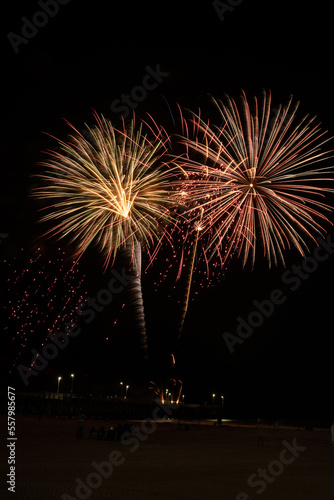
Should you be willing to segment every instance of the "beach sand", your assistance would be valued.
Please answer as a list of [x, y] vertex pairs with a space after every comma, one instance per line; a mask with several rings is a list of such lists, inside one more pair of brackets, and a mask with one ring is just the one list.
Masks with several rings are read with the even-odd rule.
[[[256, 427], [233, 425], [219, 427], [191, 424], [189, 429], [179, 429], [177, 423], [148, 424], [141, 429], [141, 422], [137, 423], [142, 440], [138, 436], [126, 445], [116, 441], [99, 441], [88, 438], [91, 426], [108, 428], [112, 422], [102, 420], [85, 422], [83, 439], [79, 439], [77, 432], [79, 423], [75, 420], [38, 418], [16, 416], [16, 494], [9, 493], [4, 497], [19, 500], [68, 500], [76, 498], [96, 500], [112, 499], [119, 500], [156, 500], [160, 499], [209, 500], [246, 500], [258, 498], [265, 500], [334, 500], [334, 448], [330, 443], [330, 430], [315, 429], [311, 431], [295, 428], [266, 428], [259, 431]], [[103, 478], [91, 464], [109, 461], [110, 452], [117, 450], [112, 456], [115, 462], [112, 472], [103, 469], [108, 477]], [[257, 477], [259, 467], [270, 470], [274, 476], [268, 473], [269, 481]], [[2, 486], [9, 468], [6, 458], [1, 461]], [[91, 480], [90, 486], [76, 491], [78, 477], [85, 484]], [[287, 442], [291, 446], [295, 445], [294, 452], [283, 452]], [[256, 486], [251, 486], [247, 482], [253, 473], [252, 479]]]

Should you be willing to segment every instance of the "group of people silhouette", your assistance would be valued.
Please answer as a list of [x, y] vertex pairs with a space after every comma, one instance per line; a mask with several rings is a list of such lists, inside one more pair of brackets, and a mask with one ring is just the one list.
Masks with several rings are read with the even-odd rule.
[[112, 441], [120, 441], [122, 437], [125, 433], [131, 433], [131, 427], [127, 422], [122, 424], [120, 423], [115, 427], [111, 426], [108, 430], [102, 425], [97, 431], [94, 426], [91, 429], [90, 434], [90, 438], [92, 439]]

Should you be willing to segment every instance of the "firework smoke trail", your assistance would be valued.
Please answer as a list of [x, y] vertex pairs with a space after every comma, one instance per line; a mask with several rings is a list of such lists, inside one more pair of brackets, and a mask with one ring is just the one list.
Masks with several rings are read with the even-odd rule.
[[[140, 331], [146, 331], [146, 327], [144, 309], [143, 297], [141, 291], [141, 281], [142, 259], [141, 248], [139, 243], [136, 243], [134, 250], [133, 261], [133, 277], [128, 286], [128, 294], [129, 300], [133, 305], [134, 322], [137, 326]], [[146, 334], [144, 337], [142, 334], [140, 341], [140, 349], [145, 353], [145, 357], [147, 356], [146, 347]]]
[[188, 175], [182, 185], [190, 204], [189, 213], [196, 220], [196, 212], [193, 207], [204, 209], [202, 234], [210, 235], [206, 250], [209, 259], [221, 249], [223, 240], [226, 245], [224, 259], [237, 249], [244, 266], [249, 258], [254, 267], [258, 240], [262, 243], [264, 255], [270, 266], [281, 261], [285, 266], [284, 251], [294, 246], [304, 257], [308, 247], [303, 235], [316, 241], [314, 234], [323, 234], [324, 230], [318, 220], [329, 223], [323, 212], [333, 208], [320, 199], [334, 190], [327, 185], [333, 181], [333, 166], [316, 168], [316, 164], [332, 158], [332, 151], [323, 150], [323, 146], [332, 138], [325, 137], [327, 131], [321, 131], [319, 124], [313, 125], [314, 118], [307, 116], [298, 122], [295, 117], [299, 104], [292, 105], [292, 96], [286, 107], [279, 106], [275, 115], [271, 109], [271, 94], [264, 91], [261, 104], [255, 97], [252, 110], [243, 92], [239, 108], [232, 98], [226, 97], [226, 105], [221, 101], [213, 100], [223, 122], [222, 126], [216, 127], [203, 120], [200, 116], [193, 113], [190, 122], [197, 130], [197, 137], [192, 140], [185, 136], [180, 139], [189, 153], [182, 164]]
[[137, 320], [137, 328], [141, 336], [144, 357], [147, 357], [147, 342], [140, 277], [142, 247], [152, 262], [151, 249], [157, 241], [161, 244], [163, 235], [168, 236], [168, 227], [175, 223], [170, 208], [173, 204], [172, 187], [173, 169], [162, 163], [161, 158], [166, 151], [166, 142], [170, 139], [161, 128], [156, 127], [156, 132], [150, 139], [143, 131], [143, 122], [137, 129], [134, 117], [128, 127], [123, 123], [123, 130], [115, 129], [110, 122], [94, 113], [97, 124], [91, 128], [87, 127], [89, 134], [88, 140], [69, 123], [75, 134], [70, 135], [67, 142], [59, 141], [59, 150], [48, 151], [50, 159], [42, 164], [47, 169], [44, 174], [39, 176], [44, 184], [34, 190], [34, 197], [55, 202], [46, 208], [48, 212], [41, 220], [55, 225], [45, 234], [49, 236], [70, 237], [77, 247], [76, 257], [79, 258], [94, 241], [105, 256], [105, 269], [119, 251], [130, 257], [135, 275], [127, 287], [133, 309]]

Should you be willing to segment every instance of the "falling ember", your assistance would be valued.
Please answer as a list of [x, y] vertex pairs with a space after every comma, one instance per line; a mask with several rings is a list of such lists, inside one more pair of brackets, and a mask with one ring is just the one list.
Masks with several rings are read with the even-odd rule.
[[[27, 349], [32, 347], [38, 351], [49, 341], [49, 337], [64, 328], [66, 324], [74, 323], [77, 317], [76, 312], [79, 305], [86, 297], [83, 287], [85, 277], [80, 271], [78, 264], [66, 260], [65, 252], [60, 249], [56, 251], [53, 259], [46, 258], [45, 253], [39, 248], [27, 259], [24, 248], [18, 257], [4, 261], [4, 273], [7, 278], [6, 300], [4, 306], [7, 316], [5, 331], [11, 341], [13, 353], [12, 368], [16, 366], [19, 360], [26, 356]], [[30, 352], [28, 357], [32, 357]]]

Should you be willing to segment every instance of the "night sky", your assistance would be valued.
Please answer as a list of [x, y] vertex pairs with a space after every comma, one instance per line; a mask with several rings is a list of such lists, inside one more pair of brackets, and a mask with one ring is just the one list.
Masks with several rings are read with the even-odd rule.
[[[37, 205], [29, 196], [43, 151], [55, 145], [45, 132], [64, 139], [68, 131], [64, 118], [82, 129], [84, 122], [92, 122], [92, 108], [119, 124], [116, 100], [143, 82], [149, 67], [165, 75], [136, 107], [139, 117], [151, 112], [156, 120], [166, 124], [176, 104], [196, 110], [208, 94], [220, 97], [227, 93], [237, 98], [243, 88], [249, 96], [260, 95], [262, 89], [271, 89], [274, 104], [286, 103], [291, 93], [301, 103], [298, 117], [317, 114], [324, 127], [334, 134], [331, 12], [329, 4], [307, 4], [301, 1], [287, 2], [234, 1], [221, 20], [213, 2], [169, 2], [162, 5], [156, 2], [64, 2], [52, 16], [35, 16], [47, 2], [30, 1], [8, 4], [2, 27], [2, 62], [1, 157], [1, 235], [0, 258], [11, 261], [24, 248], [24, 258], [19, 257], [19, 269], [40, 244], [52, 257], [59, 246], [70, 256], [70, 248], [65, 242], [45, 241], [42, 237], [43, 229], [38, 222]], [[333, 419], [333, 282], [334, 260], [333, 249], [329, 246], [328, 257], [292, 284], [293, 267], [303, 264], [303, 258], [293, 251], [286, 253], [286, 270], [281, 266], [269, 270], [260, 253], [253, 271], [236, 258], [229, 264], [223, 276], [209, 288], [192, 295], [181, 345], [179, 374], [184, 382], [184, 395], [189, 402], [212, 402], [212, 393], [225, 396], [227, 415], [242, 417], [257, 416], [310, 418], [329, 421]], [[56, 390], [56, 376], [76, 371], [76, 384], [84, 391], [112, 392], [121, 379], [134, 386], [137, 375], [135, 338], [126, 308], [120, 313], [125, 297], [121, 294], [90, 324], [81, 324], [82, 332], [29, 386], [29, 390]], [[166, 250], [142, 279], [153, 373], [164, 373], [177, 316], [177, 296], [169, 298], [168, 279], [156, 293], [154, 283], [165, 270]], [[243, 343], [235, 345], [232, 354], [223, 338], [225, 331], [235, 335], [239, 317], [245, 320], [256, 308], [254, 301], [261, 302], [270, 298], [273, 290], [279, 290], [283, 299]], [[93, 298], [109, 279], [102, 271], [103, 261], [93, 247], [80, 263], [80, 272], [85, 275], [84, 290]], [[7, 332], [2, 356], [12, 359], [14, 350]], [[38, 28], [23, 28], [24, 23], [33, 19], [42, 25]], [[8, 299], [5, 278], [0, 286], [4, 302]], [[16, 390], [26, 389], [15, 373]], [[334, 241], [334, 229], [329, 225], [326, 229]], [[310, 256], [314, 255], [315, 245], [310, 243]], [[7, 37], [10, 32], [27, 38]], [[62, 285], [58, 284], [57, 293], [63, 295]], [[29, 350], [24, 356], [29, 360], [32, 356]]]

